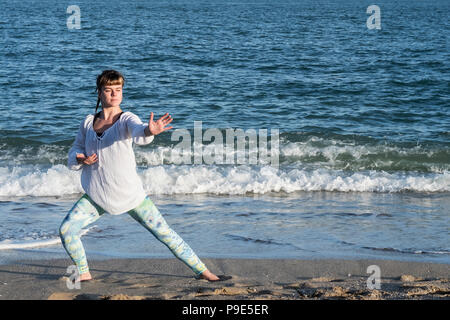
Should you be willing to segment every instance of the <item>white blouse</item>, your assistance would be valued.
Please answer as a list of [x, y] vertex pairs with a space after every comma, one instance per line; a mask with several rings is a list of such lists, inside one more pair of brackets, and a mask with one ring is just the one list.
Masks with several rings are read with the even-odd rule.
[[[136, 171], [136, 163], [132, 144], [145, 145], [153, 142], [154, 136], [146, 136], [144, 131], [147, 125], [142, 122], [139, 117], [131, 112], [124, 112], [116, 122], [99, 137], [93, 128], [94, 115], [88, 115], [82, 122], [73, 145], [69, 151], [68, 158], [68, 167], [72, 170], [82, 170], [81, 179], [81, 185], [87, 195], [97, 204], [107, 212], [113, 215], [117, 215], [128, 211], [138, 206], [147, 197], [141, 181]], [[98, 162], [91, 165], [79, 164], [76, 159], [76, 153], [82, 153], [87, 156], [97, 153]]]

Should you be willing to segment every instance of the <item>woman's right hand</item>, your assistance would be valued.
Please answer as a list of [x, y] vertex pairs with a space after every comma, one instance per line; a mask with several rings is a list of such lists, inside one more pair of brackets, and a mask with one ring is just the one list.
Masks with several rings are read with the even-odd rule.
[[77, 162], [81, 164], [81, 163], [89, 165], [91, 165], [99, 160], [96, 154], [94, 152], [91, 156], [87, 157], [83, 154], [81, 154], [77, 153], [76, 156]]

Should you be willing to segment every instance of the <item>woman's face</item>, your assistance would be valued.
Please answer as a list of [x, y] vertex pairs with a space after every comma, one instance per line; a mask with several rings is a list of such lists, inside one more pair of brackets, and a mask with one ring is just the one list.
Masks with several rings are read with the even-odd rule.
[[114, 107], [119, 107], [122, 101], [122, 85], [108, 85], [104, 86], [99, 94], [103, 108]]

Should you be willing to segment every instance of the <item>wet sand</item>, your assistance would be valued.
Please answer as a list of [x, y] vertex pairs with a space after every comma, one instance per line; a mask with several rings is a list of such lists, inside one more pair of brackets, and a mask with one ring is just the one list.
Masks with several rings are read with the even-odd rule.
[[[89, 262], [93, 280], [79, 283], [79, 290], [69, 280], [74, 276], [66, 270], [72, 263], [69, 259], [51, 260], [36, 260], [20, 261], [13, 264], [0, 266], [0, 299], [5, 300], [27, 299], [40, 300], [142, 300], [146, 299], [169, 300], [287, 300], [345, 299], [352, 300], [382, 300], [399, 299], [404, 300], [441, 299], [450, 300], [450, 269], [448, 264], [425, 263], [384, 260], [351, 260], [329, 259], [324, 260], [260, 259], [203, 259], [210, 270], [216, 274], [231, 275], [232, 279], [221, 282], [212, 282], [196, 279], [194, 274], [183, 263], [176, 259], [137, 259], [93, 260]], [[367, 273], [367, 268], [372, 265], [378, 266], [380, 271], [380, 289], [368, 288], [368, 278], [374, 273]], [[377, 282], [369, 281], [374, 287]]]

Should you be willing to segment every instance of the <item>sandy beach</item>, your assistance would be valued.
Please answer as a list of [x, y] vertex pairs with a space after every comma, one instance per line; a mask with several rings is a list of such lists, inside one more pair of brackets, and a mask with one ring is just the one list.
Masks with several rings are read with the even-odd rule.
[[[203, 259], [210, 270], [217, 274], [231, 275], [232, 279], [221, 282], [212, 282], [196, 279], [194, 274], [182, 263], [175, 259], [137, 259], [93, 260], [89, 263], [94, 280], [79, 283], [81, 288], [71, 285], [69, 279], [74, 276], [66, 270], [71, 264], [70, 260], [61, 259], [57, 260], [38, 260], [18, 261], [13, 264], [0, 266], [0, 300], [172, 300], [314, 300], [319, 299], [372, 300], [384, 300], [399, 299], [403, 300], [442, 299], [450, 300], [450, 272], [447, 264], [426, 263], [383, 260], [302, 260], [282, 259], [278, 260], [258, 259]], [[372, 265], [378, 266], [380, 271], [380, 289], [368, 289], [368, 279], [373, 273], [367, 273], [367, 268]], [[370, 281], [374, 286], [376, 281]]]

